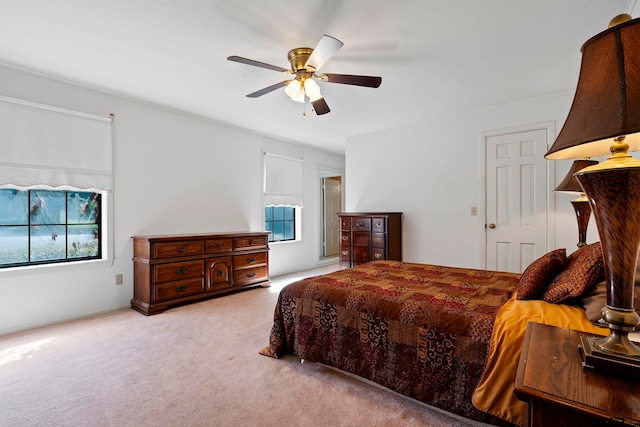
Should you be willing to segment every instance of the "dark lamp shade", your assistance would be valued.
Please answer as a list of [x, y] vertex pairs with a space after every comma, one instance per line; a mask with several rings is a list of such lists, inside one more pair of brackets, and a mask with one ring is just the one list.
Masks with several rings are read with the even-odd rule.
[[594, 160], [584, 160], [576, 160], [573, 162], [569, 171], [561, 183], [556, 187], [554, 191], [561, 192], [574, 192], [581, 193], [584, 191], [574, 175], [577, 172], [589, 166], [598, 164], [598, 162]]
[[598, 34], [585, 42], [582, 48], [582, 62], [575, 96], [568, 116], [555, 142], [544, 157], [553, 160], [595, 157], [609, 154], [609, 149], [615, 137], [624, 136], [630, 151], [640, 150], [640, 90], [640, 17], [617, 25]]

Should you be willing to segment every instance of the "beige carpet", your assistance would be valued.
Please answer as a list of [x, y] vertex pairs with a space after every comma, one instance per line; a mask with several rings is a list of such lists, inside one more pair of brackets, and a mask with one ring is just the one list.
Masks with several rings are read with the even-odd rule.
[[171, 309], [155, 316], [146, 317], [130, 309], [8, 335], [0, 336], [0, 426], [355, 426], [468, 426], [474, 423], [432, 410], [417, 402], [314, 363], [301, 364], [293, 355], [279, 360], [259, 355], [258, 351], [267, 344], [277, 293], [281, 286], [298, 277], [292, 275], [276, 279], [272, 288], [260, 288]]

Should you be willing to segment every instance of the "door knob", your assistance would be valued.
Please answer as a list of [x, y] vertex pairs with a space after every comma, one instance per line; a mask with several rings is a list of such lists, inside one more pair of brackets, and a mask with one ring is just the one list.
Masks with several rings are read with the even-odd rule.
[[497, 226], [493, 223], [491, 223], [490, 225], [489, 223], [489, 228], [491, 229], [495, 229], [496, 227]]

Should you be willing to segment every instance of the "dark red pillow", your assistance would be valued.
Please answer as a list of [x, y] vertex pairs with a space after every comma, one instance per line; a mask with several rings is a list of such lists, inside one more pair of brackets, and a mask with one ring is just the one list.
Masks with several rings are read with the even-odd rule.
[[585, 295], [595, 287], [597, 283], [604, 280], [604, 266], [600, 241], [581, 248], [567, 257], [567, 265], [552, 281], [541, 297], [543, 300], [551, 303], [561, 303], [572, 299], [579, 298]]
[[547, 287], [556, 276], [565, 266], [567, 262], [566, 249], [556, 249], [546, 254], [532, 262], [521, 275], [517, 290], [517, 299], [522, 300], [526, 300], [535, 299], [540, 296]]

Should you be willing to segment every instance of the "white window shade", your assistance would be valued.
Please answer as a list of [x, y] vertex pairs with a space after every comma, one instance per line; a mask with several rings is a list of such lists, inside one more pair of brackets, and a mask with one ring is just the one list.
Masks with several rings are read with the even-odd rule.
[[0, 187], [26, 188], [41, 187], [62, 188], [67, 187], [86, 190], [104, 190], [108, 191], [112, 189], [112, 158], [111, 118], [96, 116], [11, 98], [0, 96], [0, 144], [1, 148], [0, 163]]
[[268, 153], [264, 153], [264, 206], [290, 206], [303, 207], [303, 160]]

